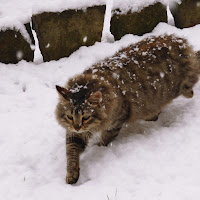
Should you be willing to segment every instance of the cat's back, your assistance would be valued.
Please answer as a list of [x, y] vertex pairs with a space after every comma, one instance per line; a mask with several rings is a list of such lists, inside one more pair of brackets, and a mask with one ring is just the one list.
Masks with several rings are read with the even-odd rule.
[[128, 46], [128, 47], [121, 50], [113, 56], [97, 64], [85, 72], [88, 73], [88, 72], [98, 76], [112, 83], [114, 88], [120, 90], [125, 100], [129, 102], [131, 106], [139, 108], [138, 113], [152, 113], [153, 110], [160, 110], [165, 105], [172, 101], [175, 98], [182, 94], [187, 97], [192, 97], [192, 86], [198, 81], [199, 65], [195, 54], [191, 47], [184, 38], [180, 38], [173, 35], [163, 35], [158, 37], [149, 37], [136, 44]]
[[[128, 81], [135, 80], [135, 76], [141, 79], [143, 75], [145, 79], [151, 78], [156, 76], [155, 75], [163, 76], [163, 73], [169, 75], [179, 75], [180, 73], [183, 75], [187, 73], [187, 71], [192, 71], [196, 72], [199, 71], [199, 68], [196, 55], [191, 47], [188, 43], [186, 39], [177, 37], [174, 35], [163, 35], [158, 37], [152, 36], [147, 38], [133, 45], [131, 45], [121, 50], [114, 55], [98, 63], [84, 72], [96, 75], [108, 77], [115, 79], [120, 80], [124, 78]], [[113, 76], [107, 76], [111, 74]]]
[[[198, 79], [199, 69], [199, 64], [195, 53], [192, 48], [188, 43], [186, 39], [177, 37], [173, 35], [164, 35], [157, 37], [151, 37], [144, 40], [140, 42], [135, 45], [132, 45], [125, 50], [128, 54], [127, 58], [129, 61], [124, 68], [124, 70], [121, 70], [122, 79], [127, 80], [128, 88], [135, 84], [140, 86], [142, 90], [141, 92], [145, 92], [151, 91], [153, 95], [165, 96], [169, 95], [174, 98], [181, 94], [183, 87], [192, 87], [196, 83]], [[134, 76], [134, 82], [132, 80]]]

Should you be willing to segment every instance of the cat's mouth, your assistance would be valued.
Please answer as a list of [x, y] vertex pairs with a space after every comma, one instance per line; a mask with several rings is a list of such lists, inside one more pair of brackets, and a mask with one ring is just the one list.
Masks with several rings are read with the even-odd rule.
[[74, 128], [73, 132], [75, 133], [79, 133], [80, 134], [86, 132], [82, 130], [75, 130]]
[[71, 130], [70, 131], [77, 134], [82, 134], [88, 131], [89, 130], [85, 130], [81, 128], [79, 129], [71, 128]]

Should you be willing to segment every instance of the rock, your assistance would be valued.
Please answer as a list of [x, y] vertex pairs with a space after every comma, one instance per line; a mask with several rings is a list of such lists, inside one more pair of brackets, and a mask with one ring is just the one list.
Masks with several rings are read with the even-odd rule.
[[36, 31], [39, 42], [39, 46], [44, 59], [44, 61], [57, 60], [64, 57], [67, 57], [82, 46], [88, 46], [92, 45], [97, 41], [101, 41], [101, 37], [103, 28], [104, 17], [105, 11], [105, 6], [95, 6], [85, 9], [87, 10], [68, 10], [61, 13], [47, 13], [47, 12], [33, 16], [32, 19], [35, 31]]
[[133, 14], [130, 10], [127, 14], [120, 14], [120, 9], [114, 11], [113, 13], [114, 13], [111, 19], [111, 32], [114, 36], [116, 40], [118, 40], [123, 36], [127, 34], [133, 34], [138, 35], [140, 36], [144, 34], [152, 31], [156, 25], [160, 22], [167, 22], [167, 15], [166, 6], [159, 2], [157, 3], [144, 8], [139, 12], [134, 12]]
[[[23, 59], [27, 61], [33, 61], [34, 56], [34, 52], [31, 48], [29, 43], [27, 41], [22, 35], [19, 31], [13, 30], [8, 30], [10, 29], [6, 30], [1, 30], [0, 33], [0, 62], [7, 64], [12, 63], [14, 64], [19, 62], [19, 61]], [[30, 25], [28, 24], [24, 25], [30, 30], [31, 30]], [[34, 41], [33, 36], [31, 39], [33, 44], [34, 44]]]
[[171, 11], [174, 17], [175, 25], [176, 27], [181, 28], [186, 28], [191, 27], [195, 25], [200, 24], [200, 0], [183, 0], [183, 1], [179, 6], [177, 3], [175, 7], [171, 9]]

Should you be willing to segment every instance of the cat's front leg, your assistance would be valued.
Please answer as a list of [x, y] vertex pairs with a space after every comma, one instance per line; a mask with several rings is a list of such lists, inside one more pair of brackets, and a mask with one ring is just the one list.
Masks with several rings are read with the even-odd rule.
[[81, 154], [84, 150], [86, 145], [86, 141], [82, 138], [77, 136], [67, 136], [66, 139], [66, 145], [67, 163], [67, 170], [66, 183], [71, 184], [73, 184], [77, 182], [79, 177], [79, 173], [80, 169], [79, 164], [79, 160], [80, 152]]

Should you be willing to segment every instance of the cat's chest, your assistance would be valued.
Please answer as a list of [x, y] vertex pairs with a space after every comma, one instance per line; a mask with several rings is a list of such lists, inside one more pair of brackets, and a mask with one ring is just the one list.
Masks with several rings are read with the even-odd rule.
[[90, 138], [88, 142], [88, 146], [92, 146], [96, 145], [100, 143], [101, 139], [102, 132], [98, 132], [94, 134], [93, 134], [91, 138]]

